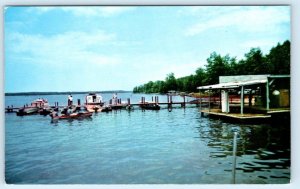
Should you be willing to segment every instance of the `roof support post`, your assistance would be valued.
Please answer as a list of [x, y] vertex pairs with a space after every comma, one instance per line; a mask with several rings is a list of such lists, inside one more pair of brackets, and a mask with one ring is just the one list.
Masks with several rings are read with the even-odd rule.
[[201, 90], [199, 90], [199, 94], [200, 100], [199, 98], [200, 102], [199, 100], [199, 107], [201, 113], [202, 107], [202, 103]]
[[241, 96], [240, 103], [241, 107], [240, 112], [242, 115], [244, 112], [243, 113], [244, 107], [244, 87], [242, 84], [241, 89]]
[[266, 109], [268, 112], [270, 107], [269, 106], [270, 101], [269, 96], [269, 78], [267, 78], [266, 87]]
[[219, 109], [222, 109], [222, 104], [221, 99], [222, 95], [222, 91], [223, 90], [219, 89]]
[[208, 103], [209, 107], [209, 113], [211, 108], [210, 103], [211, 99], [210, 90], [208, 91], [209, 93], [209, 105]]
[[224, 89], [223, 91], [222, 89], [221, 100], [222, 100], [221, 103], [222, 103], [221, 107], [221, 111], [227, 113], [229, 113], [229, 94], [228, 89]]

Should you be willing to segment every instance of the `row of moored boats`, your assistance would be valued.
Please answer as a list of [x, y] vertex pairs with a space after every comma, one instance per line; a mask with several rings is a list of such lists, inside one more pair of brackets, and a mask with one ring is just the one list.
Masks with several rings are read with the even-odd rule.
[[[34, 114], [49, 115], [54, 119], [69, 119], [80, 118], [91, 117], [94, 112], [108, 112], [114, 109], [120, 109], [125, 108], [130, 110], [134, 108], [128, 103], [122, 102], [116, 98], [115, 95], [109, 104], [104, 103], [101, 95], [93, 93], [89, 93], [85, 98], [85, 102], [83, 106], [70, 104], [60, 110], [58, 106], [50, 106], [47, 100], [40, 98], [33, 101], [30, 106], [25, 106], [21, 108], [16, 112], [18, 116], [30, 115]], [[158, 110], [161, 107], [157, 104], [148, 103], [144, 103], [139, 106], [143, 109]]]

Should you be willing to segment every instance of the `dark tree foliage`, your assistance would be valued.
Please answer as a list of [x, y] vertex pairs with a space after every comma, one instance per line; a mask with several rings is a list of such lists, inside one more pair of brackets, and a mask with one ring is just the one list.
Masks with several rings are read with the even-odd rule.
[[270, 70], [270, 73], [275, 74], [290, 74], [290, 41], [286, 41], [281, 45], [278, 43], [276, 47], [273, 47], [268, 55], [266, 55], [266, 61]]
[[166, 93], [171, 90], [186, 92], [193, 92], [197, 91], [196, 87], [200, 86], [214, 84], [219, 83], [219, 76], [234, 75], [245, 75], [268, 74], [290, 74], [290, 41], [286, 40], [283, 44], [278, 43], [276, 47], [271, 48], [270, 53], [264, 56], [262, 52], [259, 48], [253, 48], [247, 53], [245, 55], [244, 59], [237, 61], [235, 57], [230, 57], [229, 55], [223, 56], [214, 52], [207, 59], [207, 63], [204, 68], [198, 68], [194, 74], [176, 79], [174, 73], [170, 73], [166, 75], [165, 81], [156, 81], [154, 82], [150, 81], [147, 83], [133, 88], [133, 92], [146, 93]]

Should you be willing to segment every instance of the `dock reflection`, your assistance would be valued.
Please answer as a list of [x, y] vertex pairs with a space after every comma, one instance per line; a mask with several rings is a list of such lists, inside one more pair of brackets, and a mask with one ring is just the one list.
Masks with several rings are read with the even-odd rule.
[[[255, 171], [270, 172], [266, 176], [259, 175], [259, 178], [265, 179], [272, 178], [289, 178], [290, 174], [288, 171], [279, 173], [273, 170], [284, 169], [289, 170], [290, 166], [290, 122], [285, 120], [280, 122], [269, 124], [262, 124], [252, 125], [242, 124], [238, 125], [217, 120], [210, 119], [209, 121], [200, 121], [198, 128], [200, 140], [206, 141], [208, 147], [213, 149], [208, 156], [211, 158], [227, 159], [232, 157], [233, 134], [233, 130], [237, 130], [238, 134], [237, 145], [238, 143], [237, 152], [238, 159], [237, 170], [244, 172], [257, 172]], [[223, 170], [227, 172], [231, 170]]]

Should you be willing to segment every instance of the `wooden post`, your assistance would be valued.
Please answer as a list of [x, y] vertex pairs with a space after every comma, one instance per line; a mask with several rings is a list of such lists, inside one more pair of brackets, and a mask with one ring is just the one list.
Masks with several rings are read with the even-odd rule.
[[233, 156], [232, 171], [232, 184], [235, 184], [236, 182], [236, 160], [237, 156], [236, 158], [237, 146], [237, 132], [234, 132], [233, 147]]
[[248, 97], [249, 99], [249, 107], [252, 107], [252, 89], [251, 89]]
[[208, 110], [210, 113], [210, 107], [211, 109], [210, 104], [211, 98], [210, 94], [210, 90], [208, 91], [209, 93], [209, 110]]
[[199, 92], [199, 101], [200, 99], [199, 104], [199, 108], [201, 112], [202, 104], [202, 100], [201, 93], [201, 89]]
[[240, 113], [243, 114], [244, 106], [244, 86], [241, 86], [241, 93], [240, 104], [241, 106]]
[[130, 98], [128, 98], [127, 101], [128, 105], [130, 105]]
[[226, 109], [226, 113], [229, 113], [230, 109], [229, 98], [229, 90], [227, 90], [227, 100], [226, 104], [227, 108]]
[[219, 109], [223, 108], [222, 107], [221, 104], [221, 98], [222, 94], [221, 93], [221, 88], [219, 91], [219, 103], [220, 101], [219, 105]]
[[266, 89], [266, 109], [268, 112], [270, 107], [269, 104], [270, 101], [269, 96], [269, 78], [267, 78]]

